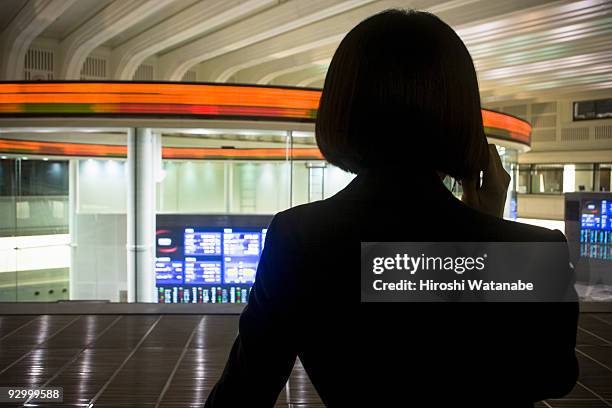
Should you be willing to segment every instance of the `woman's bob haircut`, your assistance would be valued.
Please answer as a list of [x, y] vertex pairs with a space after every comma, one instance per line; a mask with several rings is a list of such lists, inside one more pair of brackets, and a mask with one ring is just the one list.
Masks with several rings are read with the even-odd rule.
[[403, 167], [411, 171], [440, 171], [459, 180], [474, 177], [485, 167], [488, 159], [488, 149], [483, 127], [478, 86], [474, 65], [468, 50], [453, 29], [434, 15], [421, 11], [390, 9], [368, 18], [357, 25], [342, 40], [332, 59], [326, 77], [316, 120], [316, 137], [318, 146], [328, 162], [352, 173], [358, 173], [365, 169], [390, 166]]

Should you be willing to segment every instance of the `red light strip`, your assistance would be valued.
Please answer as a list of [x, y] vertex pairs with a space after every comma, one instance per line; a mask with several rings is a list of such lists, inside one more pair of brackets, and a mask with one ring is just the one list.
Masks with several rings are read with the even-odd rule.
[[[127, 156], [127, 147], [120, 145], [93, 144], [20, 140], [0, 139], [0, 151], [9, 154], [27, 154], [57, 156], [74, 156], [112, 158], [123, 158]], [[288, 151], [284, 148], [259, 148], [245, 149], [223, 148], [190, 148], [162, 147], [162, 155], [163, 159], [257, 159], [286, 160]], [[291, 153], [291, 159], [297, 159], [324, 160], [318, 148], [292, 148]]]
[[[232, 119], [302, 121], [314, 122], [321, 91], [305, 89], [238, 85], [210, 84], [113, 82], [88, 83], [84, 82], [22, 82], [18, 83], [0, 83], [0, 117], [22, 115], [35, 117], [48, 115], [77, 116], [117, 115], [146, 117], [155, 116], [182, 117]], [[530, 144], [531, 127], [529, 123], [515, 117], [482, 109], [483, 123], [487, 134], [524, 144]]]
[[507, 132], [510, 140], [512, 140], [527, 144], [530, 144], [532, 126], [527, 122], [508, 115], [493, 111], [482, 109], [483, 121], [484, 128]]

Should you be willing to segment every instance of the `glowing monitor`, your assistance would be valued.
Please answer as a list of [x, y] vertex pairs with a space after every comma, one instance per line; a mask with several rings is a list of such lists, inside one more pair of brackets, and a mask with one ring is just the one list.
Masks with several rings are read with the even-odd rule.
[[155, 270], [159, 303], [246, 303], [255, 280], [260, 259], [263, 250], [267, 229], [271, 216], [220, 216], [184, 215], [158, 215], [157, 244]]
[[580, 257], [612, 261], [612, 200], [590, 200], [583, 202], [580, 215]]

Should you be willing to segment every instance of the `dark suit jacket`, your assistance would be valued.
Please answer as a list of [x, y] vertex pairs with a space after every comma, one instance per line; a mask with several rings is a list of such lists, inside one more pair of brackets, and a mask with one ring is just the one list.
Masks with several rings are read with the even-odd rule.
[[[533, 401], [563, 396], [571, 390], [577, 378], [578, 368], [574, 351], [579, 307], [576, 302], [556, 303], [360, 303], [360, 241], [566, 241], [560, 232], [495, 218], [471, 209], [455, 198], [442, 184], [436, 174], [403, 174], [401, 169], [379, 170], [361, 173], [343, 190], [329, 199], [295, 207], [277, 214], [271, 222], [251, 298], [240, 318], [239, 333], [222, 376], [207, 400], [206, 407], [273, 406], [298, 356], [324, 403], [331, 407], [358, 406], [386, 406], [509, 407], [532, 406]], [[568, 279], [568, 271], [559, 271], [559, 279]]]

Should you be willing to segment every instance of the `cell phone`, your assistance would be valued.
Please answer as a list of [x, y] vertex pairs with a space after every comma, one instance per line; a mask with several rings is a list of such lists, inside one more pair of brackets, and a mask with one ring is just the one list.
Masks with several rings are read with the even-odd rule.
[[[482, 185], [484, 170], [488, 166], [489, 154], [489, 145], [485, 140], [486, 148], [483, 153], [482, 157], [479, 158], [478, 169], [479, 167], [478, 176], [478, 187], [479, 189]], [[455, 196], [460, 196], [462, 193], [461, 180], [457, 180], [450, 176], [445, 176], [450, 179], [444, 183]]]
[[[458, 196], [462, 194], [461, 182], [458, 180], [450, 176], [445, 176], [450, 180], [447, 184], [445, 181], [445, 184], [453, 194]], [[481, 170], [479, 173], [479, 181], [478, 185], [479, 189], [482, 185], [483, 177], [484, 172]]]

